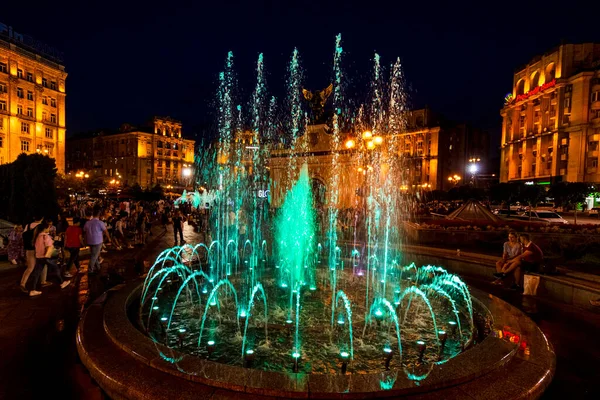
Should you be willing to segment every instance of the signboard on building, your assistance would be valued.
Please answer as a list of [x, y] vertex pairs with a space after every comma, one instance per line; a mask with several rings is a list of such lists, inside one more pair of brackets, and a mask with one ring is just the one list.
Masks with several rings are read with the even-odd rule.
[[22, 45], [31, 50], [58, 62], [62, 63], [64, 56], [62, 52], [35, 39], [28, 35], [17, 32], [10, 26], [0, 22], [0, 37], [17, 44]]

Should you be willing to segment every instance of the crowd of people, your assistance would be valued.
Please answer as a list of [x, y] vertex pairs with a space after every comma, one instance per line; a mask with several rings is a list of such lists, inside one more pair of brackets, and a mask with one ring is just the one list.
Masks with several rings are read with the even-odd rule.
[[25, 267], [20, 283], [20, 289], [30, 297], [42, 295], [42, 289], [53, 284], [52, 277], [62, 289], [67, 287], [75, 275], [82, 272], [80, 268], [80, 251], [89, 247], [90, 259], [87, 271], [90, 275], [99, 275], [103, 261], [102, 254], [108, 251], [119, 251], [145, 245], [153, 234], [151, 227], [161, 224], [165, 232], [168, 225], [173, 225], [174, 243], [184, 244], [183, 229], [189, 211], [184, 204], [178, 210], [170, 200], [161, 200], [153, 202], [104, 200], [87, 200], [68, 205], [54, 218], [35, 217], [31, 222], [24, 225], [15, 225], [8, 234], [7, 252], [10, 263]]

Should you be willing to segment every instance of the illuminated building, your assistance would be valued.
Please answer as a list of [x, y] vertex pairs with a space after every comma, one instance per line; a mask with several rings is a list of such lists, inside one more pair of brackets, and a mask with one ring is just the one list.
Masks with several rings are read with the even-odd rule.
[[537, 56], [514, 74], [512, 92], [506, 96], [505, 105], [501, 112], [503, 120], [502, 128], [500, 182], [523, 181], [530, 183], [548, 184], [558, 181], [600, 182], [600, 172], [598, 165], [600, 134], [600, 44], [586, 43], [582, 44], [564, 44], [543, 55]]
[[67, 171], [91, 171], [91, 175], [104, 177], [108, 180], [116, 179], [121, 184], [132, 185], [136, 183], [143, 187], [151, 187], [157, 184], [179, 186], [186, 186], [186, 178], [189, 178], [190, 169], [194, 162], [194, 141], [182, 138], [182, 123], [169, 118], [156, 117], [146, 126], [135, 127], [127, 124], [122, 125], [120, 129], [114, 132], [104, 131], [81, 134], [67, 140]]
[[59, 172], [64, 172], [65, 168], [65, 82], [67, 75], [63, 66], [61, 54], [26, 35], [20, 34], [7, 25], [0, 23], [0, 164], [12, 162], [22, 153], [31, 154], [37, 152], [54, 158]]
[[[447, 190], [459, 184], [467, 183], [474, 165], [481, 169], [487, 162], [489, 142], [488, 135], [465, 124], [458, 124], [443, 120], [426, 108], [408, 112], [405, 116], [405, 129], [401, 132], [394, 134], [383, 133], [379, 136], [373, 136], [371, 143], [367, 149], [374, 151], [386, 151], [386, 144], [393, 139], [398, 150], [396, 157], [401, 160], [403, 166], [399, 180], [403, 182], [399, 189], [409, 192], [439, 190]], [[270, 170], [273, 189], [271, 191], [272, 201], [275, 206], [279, 205], [283, 199], [286, 184], [273, 184], [277, 182], [286, 182], [288, 178], [288, 160], [293, 153], [306, 158], [317, 202], [324, 201], [324, 194], [331, 179], [331, 168], [334, 151], [331, 136], [326, 125], [309, 125], [306, 135], [297, 140], [307, 143], [305, 151], [294, 150], [280, 146], [271, 150]], [[339, 185], [340, 189], [339, 204], [340, 208], [351, 207], [356, 203], [356, 196], [361, 196], [364, 168], [356, 164], [358, 151], [355, 147], [356, 141], [349, 134], [341, 134], [346, 138], [338, 150], [340, 170]]]

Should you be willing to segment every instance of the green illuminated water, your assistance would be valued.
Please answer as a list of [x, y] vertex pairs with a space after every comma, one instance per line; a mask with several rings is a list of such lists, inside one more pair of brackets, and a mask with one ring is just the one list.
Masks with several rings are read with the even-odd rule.
[[[318, 209], [313, 191], [313, 159], [306, 153], [310, 145], [307, 133], [308, 109], [302, 98], [304, 76], [298, 49], [294, 49], [287, 70], [286, 97], [280, 102], [267, 91], [265, 66], [268, 59], [260, 53], [256, 65], [256, 83], [249, 102], [240, 97], [232, 52], [227, 54], [224, 70], [218, 75], [217, 108], [218, 141], [200, 151], [196, 161], [196, 189], [185, 194], [178, 202], [188, 201], [195, 208], [209, 204], [208, 229], [203, 233], [204, 243], [174, 247], [161, 253], [148, 274], [141, 294], [140, 313], [144, 328], [153, 339], [175, 349], [233, 365], [244, 365], [244, 358], [253, 355], [253, 368], [289, 372], [296, 362], [302, 373], [339, 373], [341, 357], [348, 362], [348, 373], [382, 372], [384, 358], [392, 353], [391, 370], [403, 372], [413, 380], [425, 379], [420, 367], [447, 361], [474, 339], [473, 307], [468, 289], [461, 279], [440, 267], [404, 265], [399, 224], [409, 208], [398, 187], [406, 183], [405, 164], [396, 135], [405, 125], [405, 97], [400, 59], [391, 64], [387, 82], [381, 56], [375, 53], [368, 100], [358, 104], [350, 98], [343, 63], [342, 39], [337, 35], [333, 54], [331, 115], [328, 123], [331, 147], [325, 195]], [[342, 211], [343, 175], [357, 174], [360, 188], [351, 209]], [[273, 179], [272, 153], [284, 149], [286, 154], [281, 179]], [[428, 343], [422, 361], [416, 349], [418, 340]], [[444, 348], [440, 347], [439, 329], [450, 332]], [[397, 375], [390, 373], [381, 385], [384, 389], [393, 384]], [[355, 144], [350, 153], [344, 146], [349, 135]], [[161, 353], [166, 360], [177, 363], [180, 357]], [[275, 210], [274, 192], [281, 197]]]

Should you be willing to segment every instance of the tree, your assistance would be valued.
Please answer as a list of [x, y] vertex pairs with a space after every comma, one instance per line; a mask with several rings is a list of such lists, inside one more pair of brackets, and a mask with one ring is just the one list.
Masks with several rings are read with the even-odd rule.
[[[536, 207], [539, 202], [544, 198], [546, 193], [545, 189], [538, 185], [524, 185], [520, 189], [518, 195], [519, 201], [528, 205], [530, 210]], [[531, 212], [529, 212], [529, 217], [531, 220]]]
[[139, 184], [137, 182], [131, 186], [131, 192], [133, 197], [137, 200], [142, 200], [144, 196], [143, 190]]
[[519, 201], [520, 197], [521, 190], [525, 185], [519, 182], [512, 182], [508, 183], [502, 183], [495, 185], [490, 188], [490, 197], [493, 202], [498, 202], [504, 204], [509, 211], [508, 215], [510, 216], [510, 206], [515, 202]]
[[150, 190], [152, 199], [150, 200], [155, 200], [157, 201], [163, 198], [164, 196], [164, 190], [162, 186], [158, 183]]
[[577, 204], [585, 202], [586, 198], [593, 190], [590, 184], [583, 182], [559, 182], [551, 186], [549, 193], [555, 200], [557, 206], [561, 206], [565, 208], [574, 207], [574, 223], [577, 223]]
[[47, 156], [39, 154], [28, 155], [23, 153], [11, 164], [6, 165], [8, 178], [3, 184], [3, 191], [7, 190], [8, 196], [4, 198], [7, 216], [12, 222], [21, 223], [29, 222], [35, 217], [41, 216], [55, 218], [59, 210], [56, 193], [55, 182], [57, 172], [55, 160]]

